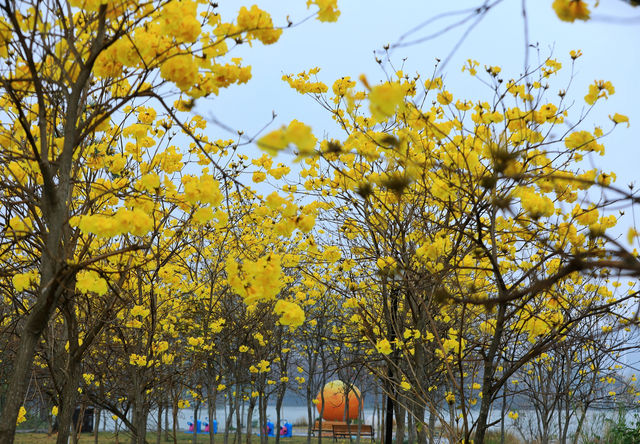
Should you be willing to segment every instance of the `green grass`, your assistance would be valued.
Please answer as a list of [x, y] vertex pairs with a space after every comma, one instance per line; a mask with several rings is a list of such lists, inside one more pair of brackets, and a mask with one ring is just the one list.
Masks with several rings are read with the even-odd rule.
[[[45, 433], [17, 433], [15, 440], [15, 444], [55, 444], [56, 440], [56, 435], [49, 436]], [[117, 442], [113, 432], [100, 432], [98, 444], [129, 444], [130, 438], [126, 432], [121, 432]], [[289, 438], [281, 438], [280, 442], [283, 444], [306, 444], [306, 436], [296, 436]], [[487, 432], [486, 441], [487, 444], [500, 444], [500, 433], [496, 431]], [[193, 435], [182, 432], [178, 432], [178, 443], [183, 444], [192, 443]], [[507, 431], [505, 438], [505, 444], [523, 444], [518, 437]], [[82, 444], [94, 444], [94, 435], [92, 434], [81, 434], [79, 442]], [[155, 444], [157, 437], [156, 432], [148, 432], [146, 438], [149, 444]], [[200, 444], [209, 444], [209, 436], [205, 434], [198, 435], [197, 442]], [[215, 438], [216, 444], [223, 444], [223, 434], [217, 434]], [[323, 437], [323, 444], [329, 444], [333, 443], [332, 437]], [[254, 436], [252, 440], [252, 444], [259, 444], [259, 436]], [[360, 440], [362, 444], [367, 444], [371, 441], [368, 438]], [[275, 438], [269, 437], [269, 444], [275, 444]], [[339, 444], [347, 444], [349, 440], [339, 440]], [[317, 437], [312, 437], [312, 443], [317, 442]], [[161, 441], [163, 444], [168, 442], [163, 437]], [[243, 435], [241, 444], [245, 443], [245, 436]], [[234, 442], [232, 434], [230, 437], [230, 443]], [[170, 439], [169, 443], [173, 443], [173, 439]], [[351, 443], [355, 443], [354, 439]]]
[[[56, 435], [49, 436], [45, 433], [17, 433], [15, 439], [15, 444], [55, 444], [56, 440]], [[99, 444], [117, 444], [114, 433], [112, 432], [99, 432]], [[283, 444], [306, 444], [306, 436], [296, 436], [289, 438], [281, 438], [280, 442]], [[178, 432], [178, 443], [183, 444], [192, 443], [193, 435], [182, 432]], [[79, 443], [84, 444], [90, 444], [94, 443], [94, 434], [85, 433], [80, 435]], [[119, 436], [119, 444], [129, 444], [130, 440], [128, 433], [122, 432]], [[157, 432], [148, 432], [146, 439], [151, 444], [156, 444]], [[197, 442], [200, 444], [209, 444], [209, 435], [198, 435]], [[215, 438], [217, 444], [223, 444], [223, 434], [217, 434]], [[254, 436], [252, 440], [252, 444], [259, 444], [259, 436]], [[323, 438], [323, 443], [331, 444], [334, 441], [330, 438]], [[270, 436], [269, 443], [274, 444], [276, 439]], [[369, 443], [370, 439], [362, 439], [362, 443]], [[338, 440], [342, 443], [348, 443], [348, 440]], [[241, 444], [246, 442], [243, 434]], [[317, 441], [317, 437], [312, 438], [312, 443]], [[234, 438], [230, 435], [230, 444]], [[161, 442], [166, 443], [163, 436]], [[173, 439], [171, 439], [168, 443], [173, 443]]]
[[[499, 431], [488, 431], [485, 436], [485, 440], [486, 444], [499, 444], [501, 441], [501, 435]], [[511, 432], [507, 431], [505, 434], [505, 444], [522, 444], [522, 442], [516, 435]]]

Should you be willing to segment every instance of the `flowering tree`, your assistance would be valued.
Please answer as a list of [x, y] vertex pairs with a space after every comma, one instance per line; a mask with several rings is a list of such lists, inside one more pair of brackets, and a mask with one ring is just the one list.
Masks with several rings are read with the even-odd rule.
[[[285, 78], [297, 90], [313, 97], [330, 111], [346, 134], [345, 140], [324, 140], [314, 152], [310, 130], [301, 131], [299, 121], [265, 136], [257, 145], [276, 150], [295, 144], [299, 157], [311, 157], [302, 173], [309, 178], [303, 187], [339, 201], [332, 208], [344, 243], [342, 267], [355, 273], [337, 275], [329, 285], [352, 297], [343, 306], [353, 314], [353, 328], [359, 328], [376, 352], [384, 355], [390, 370], [379, 374], [422, 405], [439, 405], [432, 395], [433, 385], [421, 372], [430, 361], [445, 378], [445, 399], [451, 410], [450, 419], [440, 418], [451, 438], [482, 442], [489, 425], [489, 412], [512, 373], [550, 348], [588, 318], [597, 318], [610, 310], [628, 314], [628, 301], [637, 301], [637, 291], [611, 293], [605, 283], [592, 281], [613, 266], [637, 275], [639, 262], [616, 243], [608, 243], [607, 232], [616, 222], [605, 201], [585, 205], [586, 191], [610, 185], [613, 174], [595, 169], [585, 170], [579, 162], [585, 156], [603, 153], [604, 127], [588, 131], [579, 127], [585, 116], [580, 114], [570, 128], [552, 136], [568, 114], [565, 87], [553, 102], [546, 95], [562, 64], [550, 58], [518, 80], [504, 79], [499, 67], [486, 67], [487, 85], [494, 91], [491, 101], [473, 102], [454, 98], [438, 77], [423, 82], [398, 70], [386, 83], [372, 86], [362, 77], [362, 90], [347, 76], [333, 83], [333, 96], [324, 96], [328, 88], [305, 73]], [[584, 99], [589, 109], [615, 91], [610, 82], [594, 81]], [[628, 119], [616, 113], [608, 124], [607, 132]], [[476, 77], [478, 62], [469, 61], [463, 69]], [[574, 291], [585, 284], [591, 289], [586, 297]], [[471, 418], [469, 408], [479, 403], [478, 417]], [[580, 53], [571, 53], [572, 64]], [[423, 412], [414, 412], [420, 422]]]
[[[226, 55], [233, 46], [246, 42], [276, 43], [282, 32], [267, 13], [254, 6], [240, 8], [238, 16], [227, 22], [216, 12], [217, 4], [198, 1], [69, 0], [4, 2], [0, 15], [0, 56], [4, 60], [0, 80], [3, 120], [1, 132], [3, 173], [2, 196], [8, 235], [2, 238], [2, 275], [11, 281], [14, 290], [6, 294], [20, 319], [17, 329], [20, 338], [0, 419], [0, 441], [12, 442], [36, 347], [54, 312], [81, 292], [99, 295], [119, 293], [116, 269], [144, 264], [165, 227], [215, 218], [213, 210], [222, 202], [221, 182], [232, 180], [222, 165], [235, 141], [214, 142], [196, 133], [205, 124], [202, 118], [186, 116], [195, 99], [217, 94], [220, 89], [249, 81], [251, 68]], [[186, 140], [201, 168], [190, 175], [183, 173], [186, 152], [169, 141]], [[319, 20], [336, 20], [338, 13], [334, 1], [308, 1], [319, 8]]]

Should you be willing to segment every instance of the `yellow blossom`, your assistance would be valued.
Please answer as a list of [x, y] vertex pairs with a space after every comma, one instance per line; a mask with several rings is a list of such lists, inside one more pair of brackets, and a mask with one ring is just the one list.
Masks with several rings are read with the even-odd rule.
[[609, 116], [612, 121], [616, 124], [623, 123], [627, 123], [627, 127], [629, 127], [630, 126], [629, 119], [627, 116], [616, 113], [612, 116]]
[[340, 14], [337, 5], [337, 0], [307, 0], [307, 7], [308, 9], [311, 5], [315, 5], [319, 7], [318, 15], [317, 17], [319, 21], [324, 22], [336, 22]]
[[373, 87], [369, 94], [370, 110], [372, 116], [376, 121], [381, 122], [394, 115], [397, 110], [402, 107], [404, 100], [404, 93], [402, 88], [398, 82], [387, 82]]
[[376, 350], [380, 353], [386, 355], [391, 354], [392, 350], [390, 342], [386, 339], [381, 339], [377, 341], [376, 346]]
[[583, 0], [554, 0], [552, 6], [560, 20], [569, 22], [573, 22], [576, 20], [580, 20], [587, 21], [590, 17], [590, 12], [586, 4]]
[[277, 301], [273, 311], [275, 314], [280, 316], [279, 323], [283, 325], [287, 325], [294, 328], [303, 324], [305, 319], [305, 314], [298, 304], [280, 299]]
[[21, 405], [16, 423], [16, 424], [20, 424], [26, 421], [26, 416], [27, 412], [24, 406], [22, 406]]

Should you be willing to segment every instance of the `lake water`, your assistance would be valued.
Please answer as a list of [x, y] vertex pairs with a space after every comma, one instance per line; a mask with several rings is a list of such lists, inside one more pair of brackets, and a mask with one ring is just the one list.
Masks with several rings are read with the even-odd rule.
[[[618, 412], [614, 410], [593, 410], [588, 413], [583, 432], [590, 436], [595, 436], [601, 434], [609, 421], [615, 421], [618, 417]], [[534, 412], [530, 410], [518, 410], [518, 423], [508, 417], [506, 421], [506, 428], [513, 431], [518, 427], [525, 436], [532, 436], [536, 429]], [[307, 423], [307, 409], [305, 405], [285, 406], [281, 407], [281, 423], [290, 422], [294, 424]], [[178, 429], [182, 431], [188, 430], [188, 423], [193, 421], [193, 409], [189, 408], [179, 410], [178, 419]], [[223, 432], [225, 423], [228, 413], [224, 408], [217, 408], [216, 413], [216, 418], [218, 422], [218, 433]], [[377, 429], [378, 425], [377, 417], [374, 421], [374, 409], [365, 407], [363, 411], [363, 417], [366, 424], [373, 424]], [[115, 422], [110, 415], [103, 414], [100, 428], [112, 432], [115, 428]], [[625, 417], [627, 425], [635, 424], [638, 420], [636, 412], [626, 412]], [[157, 412], [152, 411], [149, 416], [148, 430], [156, 430], [156, 424]], [[276, 417], [275, 406], [267, 406], [267, 419], [275, 423]], [[201, 421], [210, 423], [206, 409], [201, 409], [198, 416]], [[490, 416], [490, 421], [499, 420], [501, 415], [499, 410], [494, 410]], [[576, 420], [570, 424], [570, 433], [576, 430]], [[252, 419], [257, 422], [259, 418], [256, 408]], [[470, 419], [477, 417], [477, 412], [472, 410]], [[294, 432], [307, 434], [300, 427]], [[243, 425], [246, 421], [246, 413], [242, 412]], [[314, 405], [314, 421], [318, 415]], [[236, 426], [236, 419], [234, 414], [232, 427]], [[556, 425], [552, 424], [552, 433], [555, 434]], [[447, 412], [444, 417], [449, 417]], [[254, 428], [256, 434], [258, 429]]]
[[[287, 422], [295, 423], [307, 423], [307, 410], [306, 406], [282, 406], [281, 411], [281, 423]], [[187, 408], [179, 410], [178, 417], [178, 429], [187, 431], [189, 422], [193, 422], [194, 412], [192, 408]], [[111, 431], [115, 430], [115, 422], [110, 415], [104, 413], [101, 420], [100, 429]], [[218, 432], [223, 431], [225, 422], [229, 412], [222, 408], [216, 410], [216, 419], [218, 422]], [[372, 424], [374, 412], [372, 408], [363, 408], [363, 417], [367, 424]], [[157, 410], [150, 412], [148, 424], [150, 430], [156, 430]], [[267, 419], [274, 422], [276, 421], [276, 411], [275, 406], [267, 406]], [[206, 408], [198, 410], [198, 419], [203, 421], [210, 422]], [[256, 407], [253, 414], [253, 421], [259, 421], [259, 415]], [[246, 424], [246, 413], [241, 408], [242, 423]], [[313, 409], [314, 415], [314, 419], [317, 419], [318, 415], [315, 405]], [[235, 413], [232, 426], [235, 427], [236, 423]], [[169, 413], [169, 421], [171, 421], [171, 410]], [[164, 426], [164, 412], [163, 414], [163, 428]]]

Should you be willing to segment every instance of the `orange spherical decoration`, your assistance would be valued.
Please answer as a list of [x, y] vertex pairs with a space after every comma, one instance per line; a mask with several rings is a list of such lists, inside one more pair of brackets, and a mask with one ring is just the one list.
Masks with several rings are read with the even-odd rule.
[[[316, 405], [318, 412], [322, 414], [324, 419], [330, 421], [342, 421], [346, 420], [345, 415], [345, 398], [346, 386], [341, 380], [335, 380], [327, 383], [323, 390], [323, 396], [319, 393], [316, 399]], [[352, 386], [348, 398], [348, 419], [357, 419], [361, 407], [359, 402], [360, 392], [355, 386]], [[322, 407], [322, 396], [324, 399], [324, 410]]]

